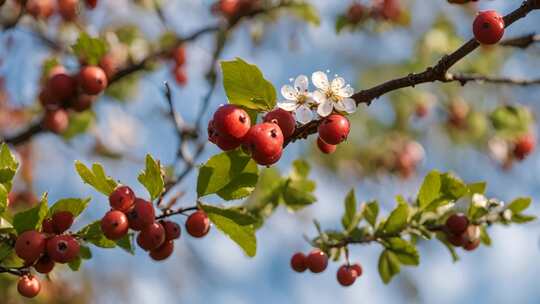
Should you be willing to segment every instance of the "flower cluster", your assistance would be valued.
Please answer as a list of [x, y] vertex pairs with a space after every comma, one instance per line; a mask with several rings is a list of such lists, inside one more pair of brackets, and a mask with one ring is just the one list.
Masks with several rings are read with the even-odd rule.
[[354, 89], [341, 77], [336, 76], [332, 81], [329, 81], [327, 74], [321, 71], [318, 71], [312, 74], [311, 81], [317, 90], [309, 92], [309, 78], [305, 75], [301, 75], [296, 78], [294, 82], [294, 87], [290, 85], [284, 85], [281, 89], [281, 93], [286, 100], [278, 102], [278, 107], [286, 111], [295, 112], [296, 119], [300, 124], [305, 124], [311, 121], [315, 117], [314, 110], [321, 117], [327, 117], [335, 111], [341, 113], [352, 113], [356, 111], [356, 102], [351, 97], [354, 93]]

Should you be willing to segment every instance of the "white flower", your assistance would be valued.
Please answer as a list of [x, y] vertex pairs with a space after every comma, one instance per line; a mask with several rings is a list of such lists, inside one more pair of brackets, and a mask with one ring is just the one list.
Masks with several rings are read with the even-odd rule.
[[475, 194], [473, 195], [472, 200], [474, 206], [477, 207], [482, 208], [486, 208], [488, 200], [487, 199], [484, 195], [475, 193], [477, 194]]
[[504, 211], [502, 216], [506, 221], [510, 221], [512, 218], [513, 213], [512, 210], [508, 209], [507, 209], [505, 210]]
[[334, 109], [340, 112], [352, 113], [356, 111], [356, 102], [351, 97], [355, 90], [349, 85], [345, 81], [343, 78], [339, 77], [334, 78], [330, 84], [326, 73], [319, 71], [312, 74], [312, 81], [317, 89], [313, 94], [313, 98], [318, 105], [317, 112], [321, 117], [325, 117], [331, 114]]
[[284, 101], [278, 102], [278, 107], [282, 109], [290, 112], [294, 111], [297, 121], [303, 124], [310, 122], [313, 118], [313, 113], [310, 107], [312, 106], [314, 102], [311, 95], [308, 91], [309, 81], [308, 77], [304, 75], [299, 75], [295, 80], [294, 87], [288, 85], [284, 85], [281, 89], [281, 93], [285, 99]]

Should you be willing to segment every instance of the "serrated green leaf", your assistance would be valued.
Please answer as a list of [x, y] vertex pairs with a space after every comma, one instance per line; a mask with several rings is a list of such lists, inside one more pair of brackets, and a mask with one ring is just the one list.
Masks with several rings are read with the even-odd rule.
[[237, 207], [229, 207], [227, 208], [204, 204], [200, 204], [200, 207], [208, 214], [216, 214], [228, 218], [232, 220], [236, 223], [243, 226], [256, 224], [257, 219], [250, 214], [245, 211], [240, 209]]
[[320, 24], [320, 19], [319, 14], [316, 8], [312, 5], [308, 3], [292, 3], [288, 5], [287, 4], [286, 8], [299, 18], [305, 21], [314, 25], [319, 26]]
[[374, 201], [367, 203], [363, 213], [364, 217], [369, 224], [373, 227], [377, 226], [376, 225], [378, 215], [379, 211], [379, 206], [377, 201]]
[[382, 280], [385, 284], [388, 284], [394, 276], [400, 272], [400, 265], [399, 260], [395, 254], [388, 250], [384, 250], [379, 257], [378, 266], [379, 273]]
[[255, 188], [255, 185], [259, 177], [257, 173], [241, 173], [227, 185], [216, 193], [218, 196], [227, 201], [240, 199], [248, 196], [252, 193]]
[[462, 181], [448, 173], [440, 174], [441, 186], [440, 191], [442, 196], [451, 200], [455, 200], [465, 195], [469, 190], [466, 184]]
[[90, 65], [97, 65], [102, 57], [106, 54], [108, 49], [107, 45], [105, 41], [99, 38], [94, 38], [89, 35], [85, 32], [81, 32], [76, 42], [72, 47], [74, 53], [81, 61], [85, 62]]
[[239, 58], [232, 61], [225, 61], [221, 62], [223, 74], [223, 85], [230, 104], [234, 104], [258, 111], [268, 111], [274, 108], [276, 103], [276, 91], [273, 85], [263, 77], [263, 75], [257, 66], [250, 64]]
[[68, 198], [59, 200], [53, 204], [50, 208], [48, 212], [47, 217], [51, 217], [55, 213], [61, 211], [69, 211], [75, 217], [79, 216], [88, 206], [88, 205], [91, 200], [90, 196], [89, 198], [84, 199], [72, 198]]
[[391, 238], [386, 240], [385, 245], [386, 248], [394, 253], [397, 257], [400, 263], [404, 265], [408, 265], [415, 266], [419, 264], [419, 254], [415, 246], [403, 239], [399, 238]]
[[88, 184], [93, 187], [98, 191], [108, 196], [114, 191], [118, 184], [110, 177], [106, 176], [105, 172], [101, 164], [97, 163], [92, 164], [92, 169], [86, 167], [81, 161], [75, 161], [75, 167], [77, 172], [82, 179], [84, 183]]
[[155, 160], [151, 155], [147, 154], [146, 157], [146, 166], [144, 170], [140, 173], [138, 177], [138, 181], [146, 188], [150, 195], [152, 201], [158, 198], [164, 190], [165, 184], [160, 163], [160, 162]]
[[131, 233], [129, 233], [127, 234], [119, 240], [116, 241], [116, 245], [124, 250], [130, 254], [134, 255], [135, 253], [135, 248], [133, 243], [134, 235]]
[[356, 212], [356, 199], [354, 189], [351, 189], [349, 193], [347, 195], [344, 202], [345, 211], [343, 215], [341, 220], [343, 228], [346, 230], [350, 229], [353, 223], [355, 227], [357, 223], [357, 221], [355, 224]]
[[531, 198], [527, 198], [523, 197], [524, 198], [518, 198], [512, 201], [507, 207], [507, 209], [511, 210], [514, 214], [518, 214], [522, 212], [527, 209], [530, 205], [532, 201]]
[[46, 216], [48, 211], [47, 194], [45, 193], [42, 197], [39, 203], [34, 207], [28, 210], [15, 214], [13, 221], [13, 226], [18, 234], [31, 230], [38, 230], [41, 226], [42, 221]]
[[418, 206], [422, 209], [428, 206], [432, 202], [440, 196], [441, 186], [441, 180], [440, 173], [436, 171], [432, 171], [425, 177], [422, 185], [419, 191], [418, 196]]
[[78, 271], [80, 268], [82, 264], [82, 260], [80, 256], [77, 256], [76, 258], [69, 262], [68, 263], [68, 267], [73, 271]]
[[78, 135], [85, 133], [90, 127], [95, 120], [95, 116], [94, 112], [89, 110], [79, 113], [71, 113], [69, 119], [69, 124], [67, 129], [62, 133], [62, 137], [66, 140], [70, 140]]
[[388, 218], [385, 223], [384, 228], [385, 233], [389, 234], [393, 234], [400, 233], [407, 225], [409, 213], [409, 205], [406, 203], [399, 203], [396, 207], [390, 214]]
[[84, 227], [79, 231], [78, 230], [77, 235], [83, 239], [83, 240], [101, 248], [112, 248], [116, 247], [116, 243], [113, 241], [106, 238], [101, 229], [100, 221], [96, 221]]
[[257, 242], [253, 225], [244, 225], [245, 218], [241, 217], [237, 217], [237, 213], [233, 216], [228, 212], [216, 211], [215, 207], [213, 208], [208, 208], [208, 205], [202, 205], [203, 210], [206, 212], [211, 222], [215, 225], [217, 229], [221, 231], [242, 248], [243, 251], [250, 257], [256, 256]]
[[15, 157], [11, 152], [6, 144], [4, 142], [0, 146], [0, 184], [4, 184], [4, 185], [8, 193], [11, 189], [11, 182], [17, 170], [19, 164]]

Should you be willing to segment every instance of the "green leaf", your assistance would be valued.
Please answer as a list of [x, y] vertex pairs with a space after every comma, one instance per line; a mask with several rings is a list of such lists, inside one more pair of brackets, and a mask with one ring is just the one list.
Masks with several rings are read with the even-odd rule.
[[82, 179], [84, 183], [91, 185], [93, 187], [98, 191], [108, 196], [110, 195], [117, 186], [117, 183], [110, 177], [106, 176], [105, 172], [101, 164], [97, 163], [92, 164], [92, 169], [86, 167], [81, 161], [76, 161], [75, 164], [76, 170]]
[[376, 227], [377, 218], [379, 211], [379, 206], [377, 201], [373, 201], [368, 203], [364, 209], [364, 214], [363, 212], [364, 217], [372, 227]]
[[527, 223], [533, 221], [537, 219], [537, 217], [532, 215], [517, 214], [513, 214], [511, 220], [515, 223]]
[[84, 199], [72, 198], [62, 199], [54, 203], [51, 207], [48, 212], [47, 217], [51, 217], [55, 213], [61, 211], [69, 211], [75, 217], [79, 216], [88, 206], [88, 205], [91, 200], [90, 196], [89, 198]]
[[80, 256], [77, 256], [75, 259], [69, 262], [68, 263], [69, 268], [73, 271], [78, 271], [80, 268], [82, 264], [82, 260]]
[[82, 245], [80, 247], [80, 251], [79, 256], [83, 259], [88, 260], [92, 258], [92, 254], [90, 248], [88, 246]]
[[234, 104], [258, 111], [268, 111], [274, 108], [276, 103], [276, 91], [273, 85], [263, 77], [263, 75], [257, 66], [250, 64], [239, 58], [232, 61], [225, 61], [221, 62], [223, 74], [223, 84], [230, 104]]
[[14, 248], [8, 244], [4, 243], [0, 243], [0, 261], [2, 261], [14, 252]]
[[467, 185], [470, 194], [484, 194], [486, 189], [486, 182], [478, 182], [476, 183], [472, 183]]
[[490, 246], [492, 243], [491, 239], [489, 235], [485, 226], [480, 226], [480, 239], [483, 244], [487, 246]]
[[400, 265], [398, 257], [392, 252], [388, 250], [384, 250], [379, 257], [378, 266], [379, 273], [382, 280], [386, 285], [391, 281], [392, 277], [400, 272]]
[[418, 204], [421, 209], [425, 208], [432, 202], [439, 197], [441, 189], [441, 180], [440, 173], [436, 171], [432, 171], [426, 176], [418, 194]]
[[116, 245], [124, 250], [129, 253], [133, 255], [135, 254], [135, 248], [133, 242], [134, 236], [132, 233], [128, 233], [130, 234], [127, 234], [119, 240], [116, 241]]
[[462, 181], [448, 173], [440, 174], [441, 183], [441, 187], [440, 191], [443, 196], [451, 200], [455, 200], [465, 195], [469, 190], [466, 184]]
[[16, 172], [19, 165], [15, 157], [11, 152], [6, 144], [3, 142], [0, 146], [0, 184], [4, 184], [5, 188], [6, 188], [7, 192], [11, 191], [11, 182]]
[[83, 240], [88, 242], [98, 247], [105, 248], [112, 248], [116, 247], [116, 243], [113, 241], [106, 238], [101, 229], [100, 222], [99, 220], [84, 227], [77, 233]]
[[106, 42], [102, 39], [90, 37], [86, 32], [81, 32], [76, 42], [72, 47], [74, 53], [81, 61], [85, 62], [90, 65], [97, 65], [102, 57], [107, 53], [108, 48]]
[[289, 180], [285, 186], [282, 194], [284, 203], [290, 210], [296, 211], [301, 209], [314, 203], [318, 199], [313, 195], [314, 183], [309, 180]]
[[67, 129], [62, 133], [62, 137], [66, 140], [69, 140], [81, 134], [86, 132], [95, 120], [95, 116], [94, 112], [90, 111], [85, 111], [80, 113], [71, 113], [69, 117], [69, 124]]
[[514, 214], [518, 214], [525, 210], [530, 206], [531, 202], [531, 198], [518, 198], [514, 200], [507, 206], [507, 209], [510, 209], [513, 213]]
[[6, 209], [8, 205], [8, 192], [4, 185], [0, 184], [0, 215], [3, 214]]
[[310, 172], [311, 168], [308, 162], [304, 160], [300, 159], [298, 159], [293, 162], [293, 170], [291, 174], [291, 178], [296, 180], [297, 179], [306, 179], [308, 176]]
[[221, 231], [241, 247], [244, 252], [250, 257], [256, 256], [257, 242], [253, 225], [245, 223], [249, 223], [244, 216], [240, 216], [238, 213], [230, 212], [230, 210], [225, 212], [220, 210], [216, 207], [209, 207], [209, 205], [201, 205], [202, 209], [206, 212], [211, 222], [215, 225], [217, 229]]
[[150, 195], [152, 201], [158, 198], [164, 190], [165, 184], [161, 166], [159, 161], [156, 161], [151, 155], [147, 154], [146, 157], [146, 168], [140, 173], [138, 177], [138, 181], [146, 188]]
[[348, 20], [345, 15], [341, 15], [337, 17], [335, 25], [335, 30], [338, 35], [349, 23]]
[[227, 218], [232, 220], [236, 223], [243, 226], [252, 225], [256, 223], [257, 219], [248, 213], [241, 209], [237, 207], [233, 207], [225, 208], [204, 204], [200, 204], [201, 208], [208, 214], [213, 213], [211, 214], [216, 214]]
[[38, 230], [41, 226], [42, 221], [46, 216], [48, 211], [47, 194], [45, 193], [42, 197], [39, 203], [34, 207], [26, 211], [15, 214], [13, 221], [13, 226], [18, 234], [31, 230]]
[[209, 159], [207, 163], [200, 168], [197, 183], [197, 191], [198, 197], [200, 197], [215, 193], [224, 199], [235, 199], [247, 196], [248, 194], [252, 192], [257, 182], [258, 168], [255, 162], [247, 155], [238, 150], [218, 154]]
[[415, 266], [419, 264], [419, 254], [415, 246], [403, 239], [395, 237], [397, 238], [391, 238], [386, 240], [385, 245], [387, 249], [392, 251], [397, 257], [400, 263], [404, 265], [413, 265]]
[[385, 233], [390, 234], [396, 234], [401, 232], [407, 225], [409, 213], [409, 207], [407, 203], [398, 203], [396, 208], [391, 212], [384, 226]]
[[319, 26], [320, 24], [320, 19], [319, 14], [316, 8], [312, 5], [308, 3], [290, 3], [292, 4], [286, 6], [288, 10], [289, 10], [299, 18], [305, 21], [314, 25]]
[[345, 212], [341, 220], [343, 228], [348, 231], [354, 223], [355, 227], [358, 222], [355, 223], [356, 213], [356, 201], [354, 189], [351, 189], [349, 193], [347, 195], [345, 199], [344, 206], [345, 204]]

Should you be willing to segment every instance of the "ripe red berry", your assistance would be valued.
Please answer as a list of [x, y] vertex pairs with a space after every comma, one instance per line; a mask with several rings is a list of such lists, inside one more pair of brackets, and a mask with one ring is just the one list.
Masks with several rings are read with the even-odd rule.
[[465, 237], [464, 239], [464, 234], [460, 234], [456, 235], [452, 234], [447, 234], [447, 241], [456, 247], [460, 247], [464, 245], [466, 242]]
[[383, 0], [381, 4], [376, 8], [376, 11], [383, 19], [393, 21], [398, 21], [400, 17], [402, 12], [402, 8], [400, 3], [399, 0]]
[[337, 274], [337, 279], [339, 283], [343, 286], [349, 286], [353, 284], [355, 282], [357, 275], [356, 271], [351, 267], [347, 265], [343, 265], [338, 269]]
[[69, 123], [69, 116], [66, 110], [60, 109], [55, 110], [47, 110], [43, 119], [43, 127], [48, 130], [56, 134], [60, 134], [67, 130]]
[[185, 86], [187, 84], [188, 78], [186, 70], [184, 66], [174, 66], [173, 68], [173, 72], [175, 79], [176, 83], [181, 86]]
[[103, 69], [97, 66], [84, 66], [79, 72], [79, 82], [83, 90], [87, 94], [92, 95], [96, 95], [102, 92], [106, 88], [108, 84], [107, 77]]
[[86, 0], [86, 6], [91, 9], [97, 8], [96, 7], [98, 3], [98, 0]]
[[161, 221], [160, 223], [163, 227], [165, 230], [165, 238], [167, 241], [176, 239], [180, 238], [181, 233], [181, 229], [179, 225], [177, 223], [170, 221]]
[[132, 210], [127, 213], [127, 217], [129, 222], [129, 227], [134, 230], [139, 231], [143, 229], [147, 226], [153, 224], [155, 220], [155, 211], [153, 205], [149, 202], [139, 198], [135, 198], [135, 204]]
[[75, 95], [76, 91], [77, 83], [75, 78], [71, 76], [64, 72], [55, 72], [49, 79], [47, 83], [47, 88], [52, 96], [60, 103], [67, 100], [71, 98]]
[[37, 272], [44, 274], [50, 273], [53, 269], [55, 265], [54, 261], [47, 256], [48, 255], [43, 255], [36, 263], [34, 266]]
[[55, 233], [54, 230], [53, 222], [52, 218], [47, 218], [43, 220], [42, 225], [42, 232], [45, 233], [51, 234]]
[[496, 11], [491, 10], [487, 11], [479, 12], [476, 17], [473, 24], [473, 31], [475, 38], [479, 43], [489, 45], [497, 43], [503, 37], [505, 28], [505, 24], [502, 16]]
[[21, 233], [17, 238], [15, 245], [15, 251], [18, 257], [29, 263], [32, 263], [38, 259], [45, 251], [46, 244], [46, 240], [45, 236], [41, 233], [35, 230], [32, 230]]
[[299, 252], [293, 255], [290, 261], [291, 268], [295, 271], [300, 273], [305, 271], [307, 268], [307, 264], [306, 257], [303, 253]]
[[49, 89], [46, 86], [40, 93], [38, 97], [41, 105], [45, 109], [53, 110], [59, 108], [62, 104], [60, 100], [56, 98], [51, 94]]
[[242, 141], [237, 139], [229, 138], [220, 135], [215, 128], [213, 122], [213, 120], [210, 120], [208, 126], [208, 135], [209, 141], [215, 144], [221, 149], [224, 151], [228, 151], [233, 150], [237, 148], [241, 145]]
[[294, 117], [292, 113], [284, 110], [280, 108], [278, 108], [266, 114], [264, 118], [264, 122], [269, 122], [277, 124], [280, 128], [282, 132], [285, 139], [290, 137], [294, 132], [296, 128], [296, 122]]
[[514, 155], [517, 159], [522, 160], [526, 158], [534, 149], [536, 144], [536, 140], [533, 134], [527, 134], [525, 135], [520, 137], [515, 144], [513, 154], [514, 152]]
[[166, 241], [166, 242], [156, 249], [150, 251], [150, 254], [149, 254], [152, 259], [156, 261], [160, 261], [168, 258], [172, 253], [174, 249], [174, 242], [172, 241]]
[[325, 154], [331, 154], [335, 152], [337, 148], [337, 146], [336, 145], [332, 145], [325, 143], [319, 136], [317, 140], [317, 145], [320, 151]]
[[461, 213], [455, 213], [457, 214], [453, 214], [446, 220], [445, 225], [448, 230], [451, 234], [458, 235], [464, 233], [467, 228], [469, 224], [469, 220], [468, 220], [467, 216]]
[[76, 19], [78, 10], [78, 0], [59, 0], [57, 1], [58, 5], [59, 13], [65, 21], [72, 21]]
[[185, 64], [186, 62], [186, 55], [185, 48], [182, 46], [178, 46], [180, 47], [176, 47], [173, 51], [173, 58], [175, 62], [176, 66], [181, 66]]
[[123, 237], [127, 234], [129, 228], [129, 224], [127, 216], [122, 212], [117, 210], [113, 210], [106, 213], [104, 217], [102, 218], [100, 223], [101, 229], [103, 233], [108, 239], [115, 240], [121, 239]]
[[207, 128], [208, 136], [208, 140], [213, 143], [216, 144], [217, 144], [219, 134], [218, 136], [218, 134], [213, 124], [213, 120], [209, 120]]
[[153, 224], [149, 225], [142, 229], [137, 238], [137, 242], [140, 247], [145, 250], [152, 250], [157, 248], [162, 245], [165, 241], [165, 229], [160, 223], [154, 222]]
[[220, 106], [214, 114], [213, 119], [215, 128], [219, 135], [224, 137], [238, 140], [243, 138], [248, 132], [250, 130], [251, 122], [250, 118], [247, 112], [235, 105], [229, 104], [225, 104], [227, 105]]
[[346, 18], [349, 23], [353, 24], [357, 24], [363, 20], [364, 18], [364, 14], [366, 13], [366, 9], [363, 4], [357, 3], [353, 3], [349, 8], [346, 14]]
[[282, 132], [278, 125], [273, 123], [260, 123], [250, 128], [245, 139], [245, 146], [250, 153], [253, 159], [260, 165], [270, 165], [278, 161], [281, 156], [284, 141]]
[[128, 212], [133, 206], [135, 202], [135, 195], [131, 188], [127, 186], [118, 186], [109, 196], [109, 201], [110, 205], [113, 209], [118, 210], [124, 212]]
[[190, 215], [186, 221], [185, 224], [186, 231], [193, 237], [200, 238], [204, 236], [209, 232], [210, 226], [210, 222], [207, 215], [204, 211], [198, 210]]
[[326, 268], [328, 264], [328, 258], [326, 254], [322, 251], [318, 249], [313, 249], [308, 255], [306, 259], [306, 263], [309, 270], [314, 273], [318, 273], [323, 272]]
[[238, 15], [240, 6], [239, 3], [242, 0], [219, 0], [218, 5], [218, 9], [225, 17], [230, 18], [234, 17]]
[[463, 245], [463, 248], [468, 251], [472, 251], [476, 249], [480, 244], [480, 239], [475, 239], [475, 240], [467, 242]]
[[35, 18], [37, 19], [41, 18], [42, 19], [48, 19], [54, 12], [54, 4], [53, 0], [30, 0], [26, 2], [26, 8], [27, 12]]
[[87, 110], [91, 108], [92, 104], [96, 101], [96, 96], [92, 95], [84, 94], [80, 94], [70, 102], [70, 108], [77, 112], [82, 112]]
[[118, 72], [119, 68], [118, 62], [114, 56], [110, 54], [106, 54], [100, 59], [99, 66], [102, 68], [106, 75], [108, 80], [109, 80]]
[[319, 136], [322, 140], [328, 144], [335, 145], [340, 143], [347, 139], [350, 129], [350, 125], [349, 120], [345, 117], [339, 114], [332, 114], [324, 119], [319, 126], [318, 130]]
[[23, 296], [28, 298], [32, 298], [38, 295], [41, 289], [41, 285], [38, 279], [35, 277], [31, 275], [25, 275], [20, 278], [17, 285], [17, 289], [19, 293]]
[[54, 213], [52, 217], [52, 222], [54, 231], [56, 234], [60, 234], [64, 232], [69, 229], [72, 225], [74, 220], [74, 217], [72, 213], [68, 211], [61, 211]]
[[363, 272], [361, 265], [357, 263], [354, 264], [349, 266], [351, 267], [354, 272], [355, 270], [356, 276], [357, 278], [361, 276]]
[[47, 253], [52, 260], [58, 263], [67, 263], [75, 259], [78, 255], [80, 250], [80, 246], [77, 240], [73, 237], [69, 235], [59, 235], [53, 237], [47, 241]]

